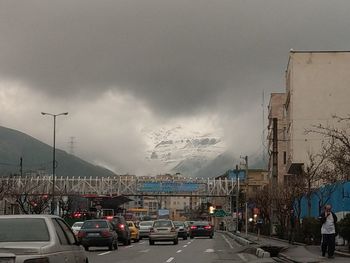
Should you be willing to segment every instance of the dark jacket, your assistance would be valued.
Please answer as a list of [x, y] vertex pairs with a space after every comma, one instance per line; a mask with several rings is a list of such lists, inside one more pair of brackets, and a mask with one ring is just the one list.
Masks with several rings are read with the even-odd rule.
[[[324, 224], [326, 221], [327, 216], [326, 218], [325, 213], [325, 212], [321, 213], [321, 214], [319, 218], [322, 224]], [[337, 221], [337, 217], [331, 210], [332, 217], [333, 216], [334, 223], [336, 226]]]

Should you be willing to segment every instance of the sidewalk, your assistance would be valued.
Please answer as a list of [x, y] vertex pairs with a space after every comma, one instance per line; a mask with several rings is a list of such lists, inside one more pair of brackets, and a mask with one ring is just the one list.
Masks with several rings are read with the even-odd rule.
[[282, 249], [278, 255], [295, 262], [305, 263], [306, 262], [340, 262], [338, 263], [345, 262], [350, 262], [350, 253], [343, 253], [336, 250], [335, 259], [330, 259], [323, 257], [321, 257], [321, 253], [320, 246], [316, 246], [301, 244], [300, 243], [296, 244], [289, 244], [288, 241], [279, 239], [273, 237], [261, 236], [259, 238], [255, 235], [249, 233], [247, 237], [244, 233], [237, 234], [235, 233], [234, 235], [247, 239], [255, 243], [259, 245], [257, 246], [279, 247]]

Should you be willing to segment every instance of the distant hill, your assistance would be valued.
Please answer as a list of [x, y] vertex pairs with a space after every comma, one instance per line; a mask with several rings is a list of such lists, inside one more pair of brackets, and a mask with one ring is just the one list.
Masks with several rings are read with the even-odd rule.
[[[18, 174], [20, 170], [20, 158], [23, 157], [23, 172], [34, 171], [32, 172], [42, 171], [52, 175], [52, 146], [46, 144], [24, 133], [15, 130], [0, 126], [0, 175]], [[102, 176], [114, 176], [115, 174], [111, 171], [102, 167], [94, 165], [64, 151], [56, 149], [56, 159], [57, 163], [56, 174], [58, 176], [85, 176], [89, 177]]]

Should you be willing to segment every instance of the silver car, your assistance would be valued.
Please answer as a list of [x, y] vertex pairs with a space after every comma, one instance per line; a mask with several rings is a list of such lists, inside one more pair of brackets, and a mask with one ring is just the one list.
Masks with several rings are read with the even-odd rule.
[[153, 225], [154, 221], [141, 221], [139, 224], [139, 235], [140, 239], [144, 238], [148, 238], [149, 236], [150, 229]]
[[69, 225], [60, 217], [51, 215], [12, 215], [8, 216], [0, 216], [0, 262], [13, 263], [88, 263], [84, 249], [79, 245]]
[[172, 241], [176, 246], [178, 243], [178, 233], [175, 226], [171, 220], [155, 220], [149, 234], [149, 244], [153, 246], [156, 241]]

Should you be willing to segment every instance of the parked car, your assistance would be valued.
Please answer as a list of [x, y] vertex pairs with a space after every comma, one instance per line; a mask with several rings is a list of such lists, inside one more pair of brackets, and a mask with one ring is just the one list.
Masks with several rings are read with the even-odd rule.
[[131, 239], [135, 242], [139, 242], [140, 239], [139, 234], [139, 230], [135, 223], [132, 221], [127, 221], [127, 223], [131, 233]]
[[78, 233], [81, 228], [81, 226], [82, 226], [84, 222], [82, 221], [78, 221], [80, 222], [75, 222], [72, 226], [73, 233], [77, 236]]
[[171, 220], [155, 220], [152, 227], [150, 228], [149, 237], [149, 244], [153, 246], [156, 241], [173, 241], [174, 245], [178, 244], [178, 234], [175, 226]]
[[93, 220], [89, 220], [85, 221], [78, 233], [79, 240], [87, 251], [91, 246], [96, 247], [102, 247], [107, 246], [109, 250], [118, 249], [118, 236], [114, 228], [111, 223], [107, 220], [99, 219], [95, 219]]
[[139, 224], [139, 237], [140, 239], [144, 238], [148, 238], [149, 236], [150, 229], [153, 225], [154, 221], [141, 221]]
[[178, 237], [180, 237], [184, 239], [182, 240], [187, 240], [188, 235], [188, 231], [187, 227], [185, 223], [181, 221], [175, 221], [173, 222], [175, 226], [178, 233]]
[[110, 221], [115, 229], [118, 235], [118, 240], [124, 244], [122, 245], [130, 245], [131, 243], [131, 235], [130, 230], [126, 221], [124, 217], [122, 216], [107, 216], [106, 219]]
[[206, 236], [210, 238], [213, 238], [214, 233], [214, 229], [212, 225], [209, 222], [205, 221], [197, 221], [193, 223], [190, 228], [190, 232], [189, 234], [191, 239], [193, 239], [195, 237], [201, 237]]
[[78, 263], [88, 263], [88, 259], [83, 248], [80, 245], [69, 225], [60, 217], [52, 215], [4, 215], [0, 217], [0, 248], [2, 252], [1, 257], [7, 254], [8, 261], [0, 261], [1, 262], [8, 262], [21, 263], [26, 262], [59, 263], [73, 262]]

